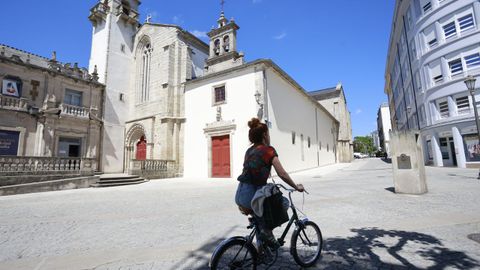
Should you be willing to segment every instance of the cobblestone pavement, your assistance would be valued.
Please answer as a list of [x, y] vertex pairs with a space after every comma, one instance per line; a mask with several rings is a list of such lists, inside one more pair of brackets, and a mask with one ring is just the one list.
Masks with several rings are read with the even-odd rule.
[[[166, 179], [135, 186], [74, 190], [0, 197], [0, 269], [94, 269], [98, 270], [111, 269], [190, 269], [197, 270], [206, 269], [210, 255], [220, 241], [231, 236], [248, 234], [246, 218], [239, 214], [233, 202], [236, 180], [230, 179]], [[421, 196], [393, 194], [391, 165], [378, 159], [365, 159], [349, 164], [338, 164], [294, 174], [293, 178], [298, 182], [303, 183], [310, 193], [304, 197], [297, 193], [294, 198], [296, 205], [321, 227], [324, 240], [324, 249], [321, 259], [313, 269], [480, 269], [480, 244], [468, 238], [469, 234], [480, 233], [480, 181], [476, 180], [477, 170], [450, 168], [427, 168], [429, 193]], [[281, 257], [271, 269], [299, 269], [289, 253], [289, 235], [287, 245], [281, 248]]]

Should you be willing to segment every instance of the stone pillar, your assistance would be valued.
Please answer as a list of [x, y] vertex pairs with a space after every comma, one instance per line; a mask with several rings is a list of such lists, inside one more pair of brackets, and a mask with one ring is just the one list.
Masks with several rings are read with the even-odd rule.
[[44, 125], [42, 122], [38, 121], [37, 122], [37, 126], [35, 142], [35, 148], [34, 155], [37, 156], [43, 156], [44, 154]]
[[414, 194], [423, 194], [427, 192], [427, 187], [424, 163], [423, 146], [422, 140], [420, 134], [414, 131], [395, 131], [390, 133], [391, 135], [390, 140], [392, 153], [393, 177], [394, 181], [395, 193]]
[[441, 33], [443, 33], [443, 30], [441, 25], [439, 24], [441, 23], [436, 22], [435, 25], [435, 33], [436, 33], [435, 35], [437, 39], [437, 41], [439, 45], [444, 43], [445, 42], [445, 38], [444, 37]]
[[452, 127], [452, 132], [455, 148], [455, 153], [457, 162], [457, 166], [460, 168], [466, 168], [466, 160], [463, 139], [460, 132], [456, 126]]
[[441, 167], [443, 167], [443, 160], [441, 151], [439, 143], [438, 134], [437, 136], [436, 134], [432, 136], [431, 142], [433, 157], [434, 162], [434, 166]]
[[453, 96], [449, 96], [448, 95], [447, 100], [449, 111], [449, 117], [452, 117], [457, 115], [457, 107], [455, 102], [452, 97]]

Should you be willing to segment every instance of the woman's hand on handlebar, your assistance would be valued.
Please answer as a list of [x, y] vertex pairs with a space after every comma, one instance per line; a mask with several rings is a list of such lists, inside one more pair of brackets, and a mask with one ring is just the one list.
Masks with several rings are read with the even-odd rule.
[[297, 190], [295, 191], [304, 192], [305, 190], [302, 184], [297, 184], [295, 189]]

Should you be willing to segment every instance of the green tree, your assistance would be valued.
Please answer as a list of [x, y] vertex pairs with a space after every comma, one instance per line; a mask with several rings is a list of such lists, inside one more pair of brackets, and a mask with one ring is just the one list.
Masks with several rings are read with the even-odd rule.
[[356, 136], [354, 139], [354, 152], [366, 153], [367, 154], [372, 154], [377, 151], [376, 147], [375, 147], [373, 142], [373, 138], [369, 136]]

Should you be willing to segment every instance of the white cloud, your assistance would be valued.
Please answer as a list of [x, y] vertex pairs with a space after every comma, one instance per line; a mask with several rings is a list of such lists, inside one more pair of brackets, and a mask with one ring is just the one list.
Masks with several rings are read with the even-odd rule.
[[261, 0], [252, 0], [253, 5], [254, 4], [260, 3], [263, 1]]
[[208, 37], [206, 32], [204, 31], [195, 30], [191, 31], [191, 33], [192, 34], [197, 37], [200, 38], [206, 38]]
[[357, 109], [355, 112], [355, 114], [359, 114], [363, 112], [362, 109]]
[[278, 35], [273, 37], [274, 39], [279, 40], [284, 39], [287, 35], [287, 33], [286, 32], [282, 32], [282, 33]]
[[184, 21], [182, 17], [184, 16], [181, 15], [177, 15], [173, 16], [172, 20], [174, 24], [180, 25], [184, 23]]

